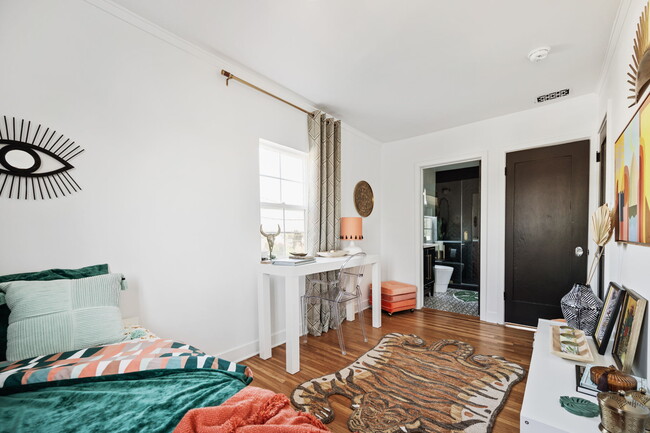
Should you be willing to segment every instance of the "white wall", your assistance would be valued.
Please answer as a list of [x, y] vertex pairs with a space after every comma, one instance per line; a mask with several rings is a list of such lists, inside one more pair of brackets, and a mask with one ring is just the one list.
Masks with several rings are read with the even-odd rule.
[[[87, 149], [74, 161], [76, 168], [71, 172], [84, 191], [57, 200], [31, 201], [0, 198], [0, 275], [62, 266], [68, 268], [106, 262], [127, 276], [131, 288], [123, 299], [124, 315], [139, 315], [144, 324], [160, 335], [189, 342], [207, 351], [237, 359], [257, 351], [256, 271], [259, 260], [259, 229], [258, 145], [260, 137], [304, 151], [307, 147], [306, 115], [235, 82], [226, 88], [220, 69], [225, 68], [308, 108], [310, 103], [242, 67], [205, 52], [102, 0], [23, 1], [0, 0], [0, 50], [7, 61], [0, 69], [0, 113], [26, 119], [55, 128]], [[343, 195], [350, 198], [355, 181], [364, 178], [379, 189], [379, 155], [372, 140], [346, 127], [343, 136]], [[379, 211], [365, 221], [366, 251], [380, 252]], [[280, 319], [273, 331], [281, 339], [282, 311], [276, 311]], [[355, 214], [347, 198], [342, 207], [345, 215]]]
[[[631, 101], [626, 98], [630, 95], [627, 73], [630, 71], [628, 65], [631, 61], [636, 28], [641, 13], [647, 2], [646, 0], [625, 0], [611, 46], [610, 61], [604, 77], [598, 105], [599, 121], [607, 116], [607, 186], [606, 193], [608, 202], [612, 207], [615, 203], [614, 166], [614, 143], [636, 111], [639, 105], [628, 108]], [[650, 273], [647, 268], [650, 261], [650, 246], [645, 246], [611, 242], [607, 247], [605, 253], [606, 261], [606, 281], [614, 281], [635, 291], [647, 299], [650, 299]], [[640, 353], [634, 369], [644, 376], [650, 369], [647, 353], [649, 345], [648, 318], [646, 318], [639, 348]]]
[[[493, 322], [503, 323], [504, 259], [505, 231], [505, 156], [507, 152], [529, 148], [563, 143], [592, 137], [597, 129], [596, 113], [597, 97], [593, 94], [545, 105], [534, 109], [392, 143], [382, 145], [382, 253], [384, 277], [414, 284], [420, 284], [418, 276], [421, 252], [418, 248], [419, 221], [421, 193], [417, 185], [419, 166], [434, 165], [483, 157], [482, 174], [486, 189], [482, 189], [482, 202], [488, 204], [483, 209], [482, 242], [486, 248], [482, 258], [487, 274], [481, 288], [481, 319]], [[592, 202], [595, 206], [595, 181], [594, 186]], [[591, 177], [598, 171], [592, 166]]]
[[[363, 232], [364, 240], [355, 242], [361, 249], [369, 254], [379, 254], [381, 250], [381, 212], [380, 207], [382, 202], [381, 177], [381, 159], [380, 144], [362, 133], [344, 125], [342, 133], [342, 141], [344, 145], [342, 151], [342, 216], [359, 216], [354, 205], [353, 191], [356, 184], [362, 180], [367, 181], [373, 190], [375, 200], [372, 213], [367, 217], [363, 218]], [[371, 272], [368, 266], [361, 283], [361, 288], [363, 293], [362, 308], [369, 307], [369, 286], [371, 282]], [[341, 246], [345, 247], [348, 244], [344, 241]]]

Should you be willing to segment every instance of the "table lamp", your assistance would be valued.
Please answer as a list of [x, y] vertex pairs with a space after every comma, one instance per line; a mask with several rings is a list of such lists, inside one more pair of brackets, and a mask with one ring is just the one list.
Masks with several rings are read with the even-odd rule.
[[350, 255], [362, 252], [361, 248], [355, 245], [355, 240], [363, 240], [362, 229], [362, 217], [342, 217], [340, 221], [340, 239], [343, 240], [350, 241], [349, 245], [345, 249]]

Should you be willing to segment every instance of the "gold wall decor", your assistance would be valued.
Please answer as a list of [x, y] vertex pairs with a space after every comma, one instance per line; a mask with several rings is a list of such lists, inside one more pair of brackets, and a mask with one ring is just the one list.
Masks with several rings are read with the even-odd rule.
[[369, 184], [365, 181], [361, 181], [356, 184], [354, 191], [354, 201], [355, 207], [358, 213], [363, 217], [368, 217], [372, 212], [374, 205], [374, 195], [372, 189]]
[[630, 90], [632, 94], [627, 98], [633, 101], [629, 108], [638, 103], [647, 87], [650, 82], [650, 24], [649, 5], [647, 4], [644, 9], [637, 25], [636, 36], [634, 42], [634, 52], [632, 56], [633, 63], [629, 64], [630, 70], [627, 75], [631, 78], [626, 81], [633, 87]]

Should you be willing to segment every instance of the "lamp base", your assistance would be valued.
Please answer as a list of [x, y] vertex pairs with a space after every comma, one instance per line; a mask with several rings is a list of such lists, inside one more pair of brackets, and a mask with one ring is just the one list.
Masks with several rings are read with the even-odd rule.
[[344, 248], [348, 255], [353, 255], [362, 252], [362, 249], [356, 245], [354, 241], [350, 241], [350, 242], [347, 248]]

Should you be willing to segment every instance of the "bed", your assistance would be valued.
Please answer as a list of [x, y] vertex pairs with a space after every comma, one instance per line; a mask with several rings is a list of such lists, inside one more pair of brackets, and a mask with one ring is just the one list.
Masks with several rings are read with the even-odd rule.
[[140, 326], [124, 326], [119, 306], [120, 292], [127, 288], [122, 274], [109, 273], [107, 264], [73, 270], [53, 269], [32, 273], [0, 276], [0, 423], [0, 433], [73, 432], [77, 433], [118, 432], [188, 433], [248, 431], [294, 433], [327, 433], [327, 428], [314, 416], [294, 411], [287, 396], [247, 385], [252, 381], [252, 373], [247, 367], [212, 356], [188, 344], [155, 336]]
[[[138, 327], [124, 327], [119, 308], [119, 294], [127, 287], [121, 274], [109, 274], [107, 264], [72, 270], [52, 270], [0, 277], [0, 352], [4, 361], [0, 362], [0, 433], [135, 431], [142, 432], [172, 432], [189, 409], [218, 406], [244, 388], [253, 380], [250, 370], [244, 366], [211, 356], [188, 344], [154, 336], [146, 330]], [[100, 344], [82, 344], [93, 341]]]
[[171, 432], [188, 410], [219, 405], [245, 387], [253, 380], [250, 371], [244, 366], [207, 355], [194, 347], [168, 339], [157, 338], [129, 341], [43, 356], [0, 364], [0, 432], [91, 432], [112, 431]]

